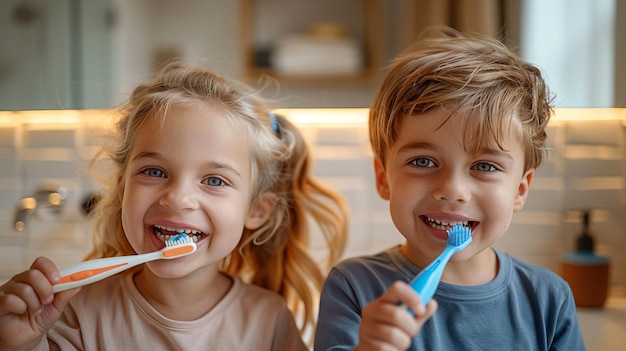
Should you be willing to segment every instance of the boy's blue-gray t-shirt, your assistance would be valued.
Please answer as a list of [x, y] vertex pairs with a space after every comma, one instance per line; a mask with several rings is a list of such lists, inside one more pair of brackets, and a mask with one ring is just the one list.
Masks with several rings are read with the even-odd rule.
[[[460, 286], [441, 282], [434, 296], [439, 306], [435, 314], [424, 325], [408, 350], [534, 350], [557, 350], [576, 351], [585, 349], [578, 322], [573, 296], [568, 284], [552, 271], [520, 261], [507, 254], [496, 251], [499, 262], [499, 271], [495, 279], [486, 284], [475, 286]], [[347, 259], [332, 269], [323, 286], [314, 350], [351, 350], [357, 345], [361, 312], [365, 305], [382, 295], [392, 283], [398, 280], [410, 282], [421, 270], [405, 258], [398, 246], [374, 255]]]

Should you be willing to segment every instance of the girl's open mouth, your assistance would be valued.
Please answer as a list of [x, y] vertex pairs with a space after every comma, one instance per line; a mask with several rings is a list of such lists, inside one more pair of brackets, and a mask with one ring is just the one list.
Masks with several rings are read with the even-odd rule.
[[186, 234], [196, 243], [208, 235], [202, 232], [193, 229], [183, 228], [166, 227], [158, 225], [153, 225], [153, 232], [156, 238], [164, 243], [170, 239], [180, 234]]

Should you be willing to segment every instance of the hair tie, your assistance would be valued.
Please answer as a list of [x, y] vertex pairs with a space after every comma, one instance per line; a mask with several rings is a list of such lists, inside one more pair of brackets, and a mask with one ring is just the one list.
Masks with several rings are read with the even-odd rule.
[[271, 126], [274, 132], [280, 137], [281, 133], [280, 132], [280, 128], [279, 123], [278, 123], [276, 114], [270, 111], [267, 111], [266, 113], [270, 120]]

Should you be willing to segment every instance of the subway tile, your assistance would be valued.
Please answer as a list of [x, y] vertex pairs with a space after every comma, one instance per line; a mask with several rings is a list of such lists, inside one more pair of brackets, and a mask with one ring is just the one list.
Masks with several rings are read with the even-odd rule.
[[7, 148], [14, 149], [16, 146], [16, 128], [14, 127], [0, 127], [0, 148]]
[[0, 157], [0, 177], [16, 177], [21, 176], [21, 164], [18, 158], [16, 156], [18, 155], [13, 155], [13, 157]]
[[46, 257], [50, 259], [60, 268], [66, 267], [83, 261], [87, 253], [87, 251], [83, 249], [73, 249], [57, 248], [53, 249], [49, 248], [38, 248], [28, 247], [24, 249], [23, 257], [24, 256], [24, 261], [32, 263], [37, 257]]
[[564, 164], [564, 171], [563, 176], [566, 178], [597, 177], [617, 177], [624, 178], [624, 161], [621, 159], [608, 159], [586, 158], [584, 159], [567, 159]]
[[45, 219], [39, 216], [30, 219], [27, 223], [27, 227], [24, 233], [30, 242], [28, 247], [44, 251], [48, 250], [52, 252], [60, 250], [80, 250], [84, 251], [90, 244], [91, 234], [85, 225], [74, 221], [62, 221], [47, 215]]
[[563, 134], [563, 128], [560, 124], [551, 123], [546, 129], [547, 138], [545, 143], [545, 147], [551, 150], [551, 152], [558, 152], [558, 145], [562, 144]]
[[99, 148], [102, 143], [110, 140], [111, 135], [110, 130], [105, 129], [101, 126], [91, 126], [85, 125], [84, 127], [76, 131], [77, 143], [77, 148]]
[[[7, 182], [0, 182], [0, 209], [5, 210], [9, 210], [9, 208], [12, 212], [14, 208], [18, 206], [19, 199], [21, 199], [19, 185], [18, 181], [14, 181], [7, 185]], [[4, 214], [0, 215], [0, 219], [5, 218]]]
[[50, 160], [25, 160], [23, 162], [24, 176], [31, 178], [68, 178], [77, 176], [77, 171], [75, 162], [68, 160], [64, 161]]
[[76, 153], [74, 149], [70, 148], [65, 148], [52, 147], [48, 148], [23, 148], [21, 151], [21, 155], [22, 161], [59, 161], [74, 162], [76, 158]]
[[363, 128], [318, 128], [315, 143], [318, 145], [357, 145], [369, 142], [367, 131], [367, 129]]
[[593, 191], [614, 190], [619, 191], [624, 189], [625, 179], [620, 176], [597, 176], [593, 177], [571, 177], [565, 178], [565, 188], [567, 192], [588, 191]]
[[565, 183], [562, 176], [556, 177], [535, 177], [532, 181], [530, 190], [531, 192], [536, 191], [564, 191], [565, 187]]
[[563, 207], [563, 203], [564, 199], [563, 195], [563, 191], [559, 190], [538, 190], [534, 189], [529, 192], [524, 208], [525, 210], [540, 211], [560, 211]]
[[595, 208], [616, 207], [623, 206], [623, 195], [621, 191], [607, 190], [600, 191], [596, 190], [597, 191], [569, 191], [565, 193], [564, 210], [591, 208]]
[[[0, 284], [4, 284], [4, 282], [8, 281], [11, 277], [24, 270], [26, 265], [24, 259], [24, 253], [25, 249], [21, 246], [8, 246], [0, 245]], [[30, 265], [30, 262], [27, 264]]]
[[562, 176], [563, 171], [562, 170], [562, 161], [560, 160], [549, 159], [542, 164], [536, 169], [535, 174], [535, 178], [548, 177], [554, 177], [558, 176], [558, 177]]
[[[25, 236], [23, 232], [18, 231], [14, 229], [14, 212], [11, 207], [11, 210], [5, 209], [0, 210], [0, 247], [13, 246], [23, 246], [27, 244], [27, 236]], [[2, 258], [0, 258], [0, 263], [2, 262]]]
[[314, 172], [317, 176], [322, 177], [350, 176], [362, 178], [362, 174], [367, 170], [365, 164], [359, 159], [317, 159], [314, 166]]
[[368, 160], [369, 156], [365, 153], [364, 154], [363, 148], [358, 145], [336, 145], [332, 146], [326, 145], [315, 145], [312, 151], [312, 155], [317, 162], [320, 160], [357, 160], [365, 164]]
[[57, 129], [59, 130], [32, 129], [26, 128], [24, 131], [23, 142], [25, 147], [59, 147], [76, 148], [76, 129]]
[[624, 160], [624, 148], [611, 146], [599, 145], [563, 145], [562, 152], [565, 159], [589, 159], [612, 160]]
[[566, 144], [573, 144], [598, 145], [623, 146], [624, 144], [624, 140], [623, 127], [621, 121], [617, 120], [600, 120], [596, 121], [568, 121], [566, 128]]

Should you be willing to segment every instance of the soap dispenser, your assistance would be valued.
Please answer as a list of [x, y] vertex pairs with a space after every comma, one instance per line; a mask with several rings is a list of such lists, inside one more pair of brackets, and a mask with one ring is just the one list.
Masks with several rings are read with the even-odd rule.
[[561, 275], [569, 284], [572, 290], [577, 307], [603, 307], [608, 296], [610, 263], [608, 257], [595, 254], [595, 240], [590, 230], [591, 218], [591, 210], [584, 210], [582, 213], [582, 231], [577, 238], [576, 246], [576, 250], [565, 254], [561, 263]]

